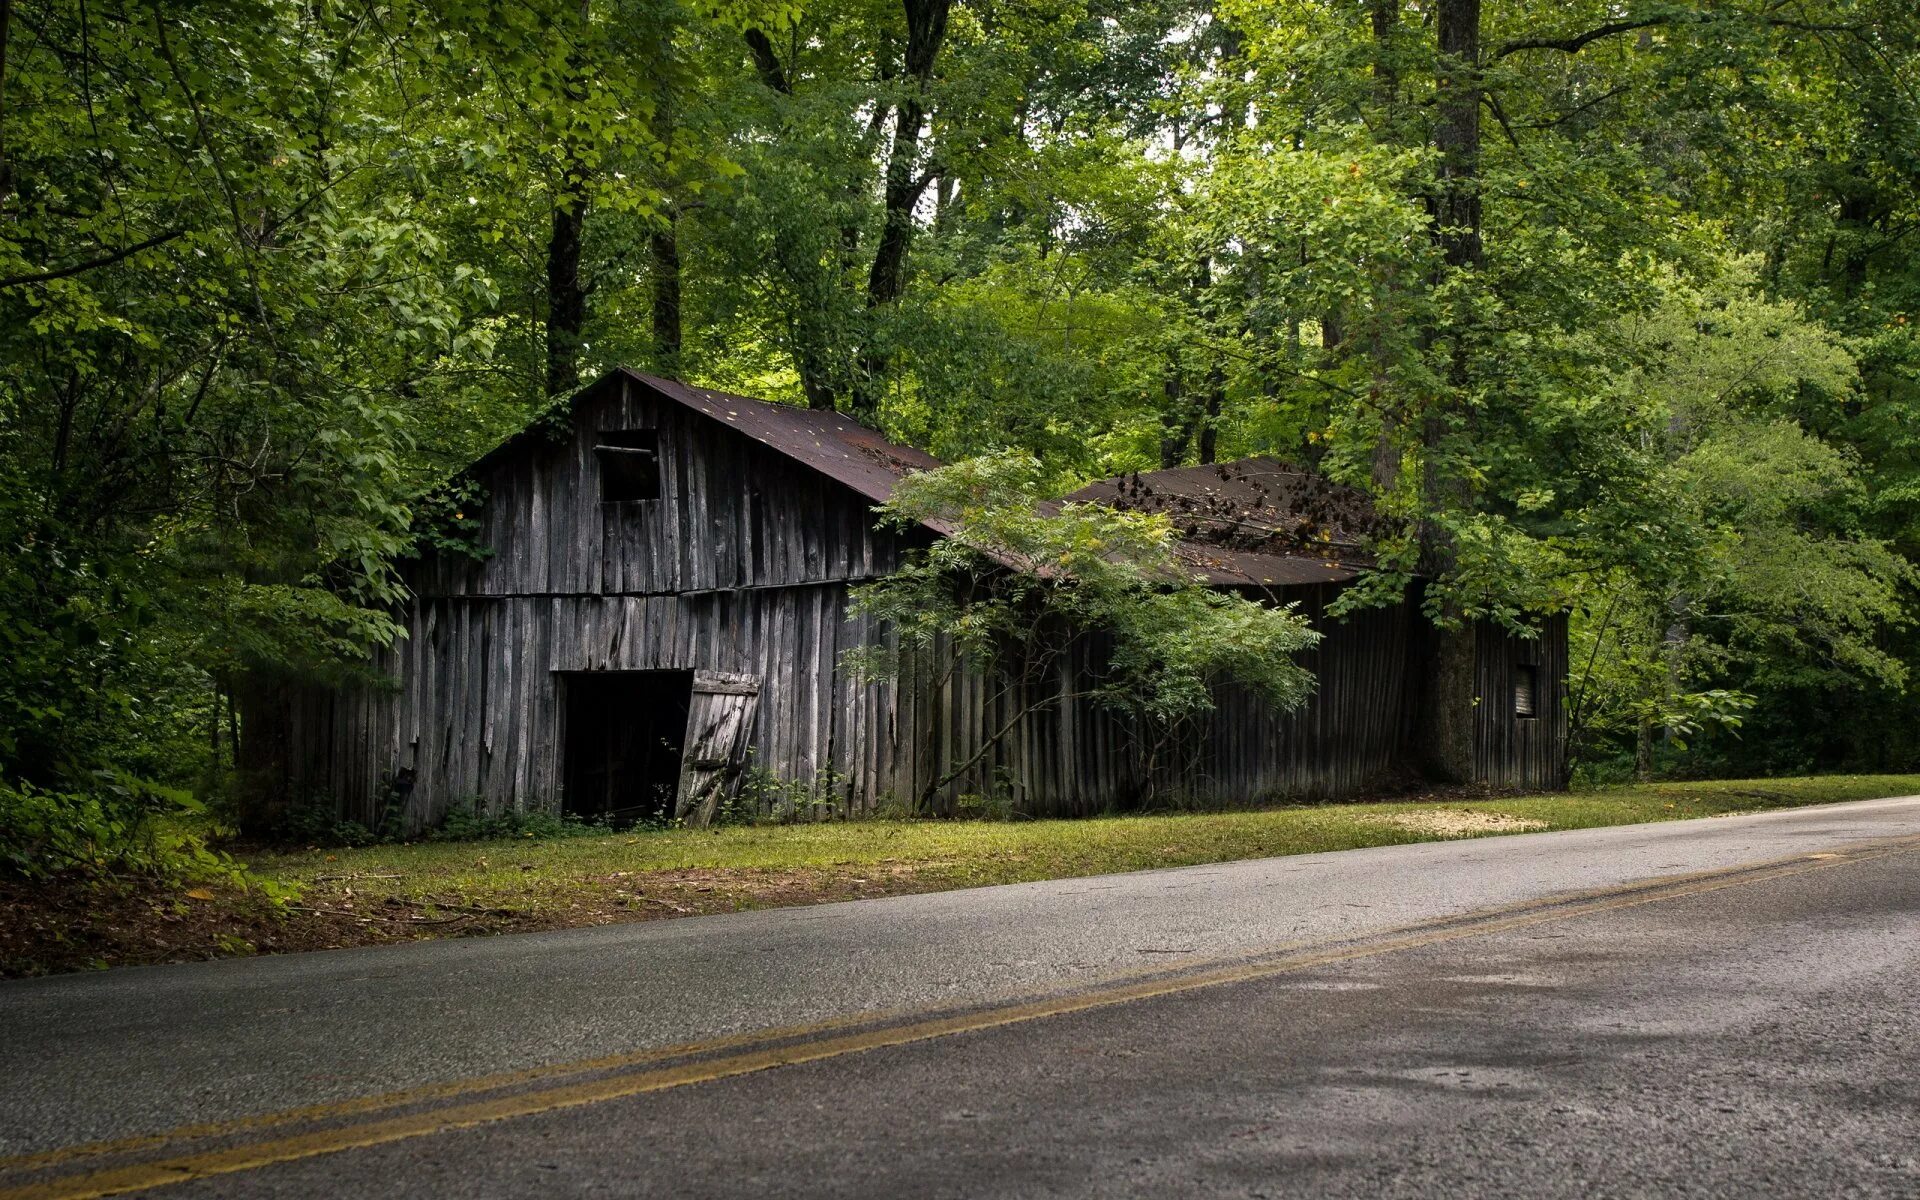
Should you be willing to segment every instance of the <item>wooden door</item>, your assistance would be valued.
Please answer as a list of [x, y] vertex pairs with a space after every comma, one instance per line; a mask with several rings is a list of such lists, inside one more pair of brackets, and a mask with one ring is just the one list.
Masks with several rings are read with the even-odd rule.
[[727, 792], [736, 785], [745, 762], [749, 736], [758, 701], [759, 680], [753, 676], [697, 671], [694, 676], [681, 771], [674, 812], [676, 817], [691, 826], [709, 826]]

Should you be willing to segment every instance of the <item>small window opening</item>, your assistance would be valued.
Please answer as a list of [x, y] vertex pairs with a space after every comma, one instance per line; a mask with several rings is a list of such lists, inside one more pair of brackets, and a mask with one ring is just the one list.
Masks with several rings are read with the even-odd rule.
[[600, 431], [594, 450], [600, 469], [601, 498], [604, 502], [619, 503], [659, 499], [662, 492], [657, 431], [648, 429]]
[[1514, 715], [1519, 718], [1535, 718], [1537, 714], [1537, 667], [1529, 664], [1517, 664], [1515, 668], [1514, 681]]

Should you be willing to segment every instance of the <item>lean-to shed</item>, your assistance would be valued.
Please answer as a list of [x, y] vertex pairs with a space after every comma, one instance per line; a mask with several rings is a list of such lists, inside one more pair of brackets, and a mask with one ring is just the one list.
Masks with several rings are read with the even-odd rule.
[[[348, 688], [259, 683], [244, 696], [243, 762], [254, 785], [282, 803], [315, 804], [370, 825], [395, 803], [412, 829], [432, 824], [455, 805], [490, 812], [544, 808], [618, 817], [705, 811], [750, 778], [768, 806], [805, 798], [851, 814], [918, 800], [1001, 724], [987, 682], [972, 676], [865, 683], [845, 669], [842, 653], [886, 634], [847, 612], [850, 589], [888, 573], [908, 549], [940, 533], [878, 528], [872, 510], [907, 472], [938, 464], [837, 414], [756, 401], [622, 370], [581, 391], [562, 420], [542, 422], [503, 444], [467, 471], [484, 493], [478, 540], [490, 556], [432, 555], [410, 566], [406, 635], [374, 664], [391, 686]], [[1298, 603], [1326, 636], [1304, 659], [1319, 683], [1306, 708], [1282, 716], [1229, 685], [1212, 717], [1191, 726], [1176, 754], [1145, 759], [1122, 720], [1082, 699], [1044, 706], [930, 799], [937, 810], [965, 795], [1004, 792], [1021, 812], [1077, 815], [1130, 805], [1152, 786], [1204, 803], [1282, 796], [1343, 798], [1420, 772], [1412, 748], [1426, 626], [1409, 603], [1327, 620], [1326, 605], [1365, 567], [1351, 541], [1369, 513], [1364, 499], [1268, 460], [1136, 475], [1091, 486], [1074, 498], [1171, 512], [1188, 536], [1180, 555], [1211, 585]], [[1473, 777], [1498, 786], [1558, 786], [1564, 759], [1565, 626], [1553, 622], [1529, 640], [1482, 628], [1474, 634]]]

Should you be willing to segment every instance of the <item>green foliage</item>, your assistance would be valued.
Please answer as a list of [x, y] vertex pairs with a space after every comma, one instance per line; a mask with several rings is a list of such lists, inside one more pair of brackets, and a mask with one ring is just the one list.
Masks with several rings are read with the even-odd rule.
[[783, 778], [765, 767], [751, 766], [743, 773], [738, 787], [721, 801], [712, 823], [717, 826], [761, 823], [770, 820], [774, 823], [803, 823], [833, 819], [843, 813], [842, 801], [848, 790], [848, 779], [829, 769], [819, 772], [811, 778]]
[[[1178, 558], [1171, 523], [1163, 516], [1122, 512], [1091, 504], [1051, 504], [1041, 500], [1042, 465], [1029, 455], [1006, 454], [974, 459], [906, 477], [881, 511], [886, 519], [904, 528], [934, 521], [947, 535], [913, 554], [890, 577], [855, 590], [853, 611], [877, 619], [888, 632], [888, 642], [849, 652], [849, 663], [868, 677], [897, 677], [906, 669], [945, 677], [957, 671], [979, 672], [1018, 713], [1079, 694], [1145, 721], [1165, 724], [1212, 708], [1214, 688], [1231, 678], [1285, 710], [1304, 703], [1313, 681], [1294, 657], [1319, 639], [1291, 606], [1274, 606], [1204, 586]], [[1070, 655], [1091, 636], [1100, 641], [1085, 693], [1068, 693], [1064, 678]]]
[[467, 841], [513, 839], [547, 839], [588, 835], [605, 831], [606, 826], [569, 814], [557, 813], [542, 809], [486, 814], [479, 813], [474, 805], [470, 803], [450, 810], [440, 823], [425, 834], [424, 841]]
[[1641, 769], [1653, 766], [1651, 739], [1658, 730], [1663, 755], [1686, 751], [1702, 732], [1732, 732], [1762, 696], [1864, 685], [1903, 688], [1908, 666], [1887, 650], [1886, 633], [1908, 624], [1907, 594], [1917, 579], [1913, 567], [1885, 540], [1875, 536], [1855, 451], [1813, 433], [1792, 414], [1845, 403], [1859, 385], [1854, 343], [1817, 324], [1797, 304], [1756, 298], [1752, 263], [1738, 263], [1702, 286], [1668, 275], [1656, 303], [1598, 333], [1629, 364], [1616, 386], [1643, 408], [1649, 454], [1660, 462], [1660, 487], [1678, 527], [1690, 531], [1688, 553], [1592, 577], [1576, 589], [1575, 662], [1589, 662], [1576, 715], [1589, 750], [1637, 743]]
[[485, 489], [469, 478], [460, 476], [420, 497], [413, 506], [415, 539], [414, 552], [423, 556], [429, 554], [449, 555], [481, 561], [491, 556], [493, 549], [481, 543], [479, 536], [483, 526], [480, 513], [487, 500]]
[[[259, 885], [230, 857], [208, 848], [191, 824], [204, 813], [204, 806], [189, 793], [119, 773], [101, 771], [85, 791], [51, 792], [26, 784], [0, 784], [0, 870], [29, 879], [139, 877], [170, 883], [216, 881], [246, 887]], [[269, 887], [270, 899], [285, 900], [290, 893]]]
[[458, 842], [500, 840], [544, 840], [604, 833], [609, 826], [571, 814], [540, 809], [484, 813], [472, 799], [451, 808], [438, 823], [423, 831], [411, 834], [405, 829], [399, 808], [389, 808], [386, 818], [371, 828], [357, 821], [337, 818], [331, 805], [323, 802], [296, 805], [285, 814], [270, 836], [277, 843], [323, 847], [359, 847], [417, 842]]

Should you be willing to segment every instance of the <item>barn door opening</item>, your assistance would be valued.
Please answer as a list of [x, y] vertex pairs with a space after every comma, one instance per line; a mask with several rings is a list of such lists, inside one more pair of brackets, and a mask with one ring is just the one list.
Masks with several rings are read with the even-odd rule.
[[692, 688], [692, 703], [687, 723], [686, 749], [673, 813], [690, 825], [705, 826], [711, 824], [723, 799], [737, 786], [746, 762], [749, 740], [759, 694], [759, 680], [752, 676], [703, 671], [695, 673]]
[[692, 671], [603, 671], [566, 673], [562, 677], [564, 701], [564, 812], [620, 824], [671, 816], [680, 776], [694, 676]]

